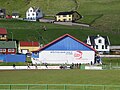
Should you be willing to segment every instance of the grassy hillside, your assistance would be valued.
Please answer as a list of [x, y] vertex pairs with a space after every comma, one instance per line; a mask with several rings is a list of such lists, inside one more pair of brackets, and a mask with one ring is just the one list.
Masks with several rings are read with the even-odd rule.
[[[46, 44], [59, 37], [62, 35], [67, 33], [72, 35], [82, 41], [85, 41], [86, 40], [88, 35], [95, 35], [99, 34], [101, 35], [105, 35], [109, 36], [112, 46], [113, 44], [116, 45], [120, 44], [120, 39], [119, 41], [120, 35], [117, 35], [113, 33], [100, 31], [96, 30], [95, 30], [92, 28], [86, 28], [78, 26], [71, 26], [57, 25], [48, 23], [32, 22], [21, 21], [13, 20], [0, 20], [0, 27], [3, 27], [7, 29], [8, 31], [8, 38], [12, 38], [11, 33], [12, 31], [13, 33], [13, 35], [14, 39], [18, 40], [31, 41], [39, 41], [44, 44]], [[45, 25], [47, 29], [45, 32], [42, 28], [43, 25]]]
[[[77, 11], [84, 17], [82, 19], [78, 21], [78, 22], [90, 24], [91, 26], [91, 27], [84, 30], [83, 27], [81, 30], [81, 27], [70, 27], [70, 28], [66, 26], [54, 25], [46, 24], [48, 29], [48, 31], [46, 32], [47, 34], [44, 36], [43, 37], [49, 41], [46, 42], [48, 42], [65, 33], [69, 33], [75, 36], [81, 40], [81, 39], [84, 40], [86, 39], [88, 35], [95, 35], [97, 34], [108, 35], [110, 38], [111, 43], [117, 45], [115, 44], [120, 45], [120, 39], [119, 41], [120, 35], [119, 37], [120, 31], [120, 15], [119, 17], [120, 11], [119, 13], [120, 0], [4, 0], [0, 0], [0, 7], [5, 8], [7, 9], [7, 13], [11, 13], [12, 11], [16, 11], [20, 12], [21, 16], [24, 17], [25, 15], [26, 10], [31, 6], [33, 6], [40, 7], [46, 15], [54, 15], [60, 11], [67, 11], [74, 10], [76, 7]], [[8, 22], [5, 24], [6, 22], [0, 21], [0, 27], [5, 27], [9, 30], [11, 31], [12, 29], [19, 29], [20, 35], [22, 34], [22, 29], [24, 33], [24, 30], [29, 29], [40, 29], [40, 26], [38, 25], [43, 25], [38, 23], [14, 22]], [[17, 34], [15, 34], [16, 31], [16, 33], [19, 31], [17, 30], [12, 32], [14, 32], [14, 38], [15, 36], [17, 40], [18, 39], [23, 38], [21, 37]], [[50, 35], [51, 31], [52, 31], [53, 34], [56, 34], [56, 35], [57, 36]], [[29, 32], [28, 33], [28, 34], [32, 32], [33, 31]], [[47, 37], [49, 36], [52, 38]], [[42, 34], [44, 35], [43, 32]], [[47, 32], [49, 32], [48, 34]], [[57, 34], [55, 33], [59, 33]]]
[[45, 14], [49, 15], [47, 14], [53, 15], [57, 13], [59, 12], [57, 11], [64, 11], [73, 10], [75, 6], [74, 0], [6, 0], [4, 1], [0, 0], [0, 6], [1, 8], [5, 8], [7, 9], [7, 13], [11, 13], [12, 11], [16, 11], [21, 12], [19, 13], [23, 16], [21, 17], [24, 17], [26, 11], [30, 6], [35, 7], [39, 7], [43, 10], [44, 14]]

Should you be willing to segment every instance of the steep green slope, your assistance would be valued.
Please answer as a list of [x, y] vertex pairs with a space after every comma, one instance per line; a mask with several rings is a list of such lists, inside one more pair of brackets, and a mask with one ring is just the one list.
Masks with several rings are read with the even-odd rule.
[[40, 7], [43, 11], [45, 14], [46, 16], [46, 14], [49, 15], [47, 14], [53, 15], [59, 12], [59, 11], [63, 11], [74, 10], [75, 5], [74, 0], [5, 0], [3, 1], [1, 0], [0, 5], [1, 8], [6, 8], [8, 14], [12, 12], [12, 11], [16, 11], [21, 12], [19, 13], [23, 16], [21, 17], [24, 17], [26, 11], [30, 6], [35, 7]]
[[[11, 32], [13, 32], [13, 35], [14, 39], [22, 41], [22, 40], [27, 41], [39, 41], [41, 43], [46, 44], [59, 37], [62, 36], [62, 35], [67, 33], [72, 35], [82, 41], [85, 41], [86, 40], [88, 35], [95, 35], [99, 34], [101, 35], [105, 35], [109, 36], [111, 43], [111, 45], [119, 45], [120, 43], [120, 39], [119, 41], [120, 35], [114, 33], [108, 32], [104, 32], [100, 30], [99, 32], [99, 30], [95, 30], [92, 28], [86, 28], [78, 26], [71, 26], [57, 25], [49, 23], [32, 22], [19, 21], [15, 20], [0, 20], [0, 27], [6, 28], [8, 32], [8, 36], [9, 40], [11, 37], [12, 39]], [[44, 25], [45, 25], [47, 29], [45, 32], [42, 27]]]
[[[120, 0], [0, 0], [0, 6], [1, 8], [5, 8], [7, 9], [7, 13], [11, 14], [12, 11], [16, 11], [20, 12], [21, 16], [24, 17], [25, 17], [25, 13], [27, 9], [31, 6], [40, 7], [46, 15], [54, 15], [59, 12], [62, 11], [67, 11], [74, 10], [76, 7], [77, 11], [84, 17], [82, 19], [78, 21], [78, 22], [90, 24], [91, 26], [88, 30], [87, 32], [83, 30], [81, 33], [74, 31], [76, 28], [71, 31], [72, 34], [73, 32], [75, 36], [84, 35], [81, 37], [84, 41], [86, 36], [87, 37], [89, 35], [94, 35], [98, 34], [107, 35], [110, 37], [111, 43], [117, 45], [115, 44], [120, 45], [120, 39], [119, 41], [120, 35], [119, 37], [120, 31], [120, 15], [119, 17], [120, 11], [119, 13]], [[37, 24], [33, 24], [32, 22], [32, 26], [28, 26], [30, 23], [25, 23], [23, 22], [15, 24], [17, 22], [9, 22], [5, 24], [5, 22], [1, 21], [0, 23], [0, 27], [5, 27], [8, 29], [26, 29], [26, 25], [28, 30], [29, 29], [38, 29], [39, 27], [38, 22]], [[58, 32], [60, 33], [61, 31], [61, 35], [63, 33], [69, 33], [70, 29], [70, 28], [64, 30], [64, 27], [62, 26], [58, 26], [62, 28], [59, 28], [53, 25], [49, 25], [47, 26], [53, 29], [52, 33], [56, 33], [56, 30], [63, 30]], [[45, 36], [46, 38], [51, 39], [47, 41], [50, 41], [56, 38], [53, 37], [55, 36], [51, 36], [51, 38], [49, 38]], [[78, 29], [79, 27], [77, 27], [78, 31], [82, 29]], [[61, 36], [57, 34], [58, 36], [55, 37]], [[50, 36], [49, 34], [48, 36]]]
[[[119, 8], [120, 4], [120, 0], [78, 0], [78, 2], [80, 6], [78, 9], [80, 11], [81, 9], [81, 14], [85, 17], [81, 20], [84, 22], [90, 22], [91, 26], [95, 27], [96, 29], [101, 31], [101, 30], [105, 32], [108, 32], [120, 34], [120, 15], [119, 17], [120, 12]], [[93, 19], [90, 21], [88, 17], [92, 18], [89, 16], [93, 16]], [[96, 19], [96, 15], [98, 15], [99, 18]], [[84, 21], [86, 20], [86, 17], [88, 21]], [[102, 15], [100, 18], [99, 15]], [[95, 19], [94, 17], [95, 15]]]

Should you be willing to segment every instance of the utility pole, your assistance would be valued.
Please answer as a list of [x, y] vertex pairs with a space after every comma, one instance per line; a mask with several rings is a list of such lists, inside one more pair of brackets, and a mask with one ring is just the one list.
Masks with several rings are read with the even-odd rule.
[[12, 38], [12, 42], [13, 40], [13, 33], [11, 31]]

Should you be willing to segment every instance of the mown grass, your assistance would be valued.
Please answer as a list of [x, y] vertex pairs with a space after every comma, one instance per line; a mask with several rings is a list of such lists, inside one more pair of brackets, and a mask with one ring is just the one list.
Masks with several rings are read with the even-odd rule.
[[22, 84], [20, 83], [25, 84], [100, 84], [105, 85], [103, 84], [108, 85], [119, 85], [120, 79], [119, 81], [120, 75], [120, 71], [118, 70], [101, 70], [103, 71], [85, 70], [74, 69], [70, 70], [20, 70], [4, 71], [0, 71], [0, 80], [1, 78], [0, 83], [3, 84]]
[[119, 65], [120, 67], [120, 58], [102, 58], [103, 64], [107, 65], [111, 65], [109, 64], [114, 65], [118, 66]]

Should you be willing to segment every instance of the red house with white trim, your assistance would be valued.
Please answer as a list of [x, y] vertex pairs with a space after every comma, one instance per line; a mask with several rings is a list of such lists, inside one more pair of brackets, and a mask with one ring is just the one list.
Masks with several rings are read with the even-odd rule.
[[0, 40], [7, 40], [7, 30], [4, 28], [0, 28]]
[[17, 50], [17, 48], [16, 41], [0, 41], [0, 54], [16, 54]]

